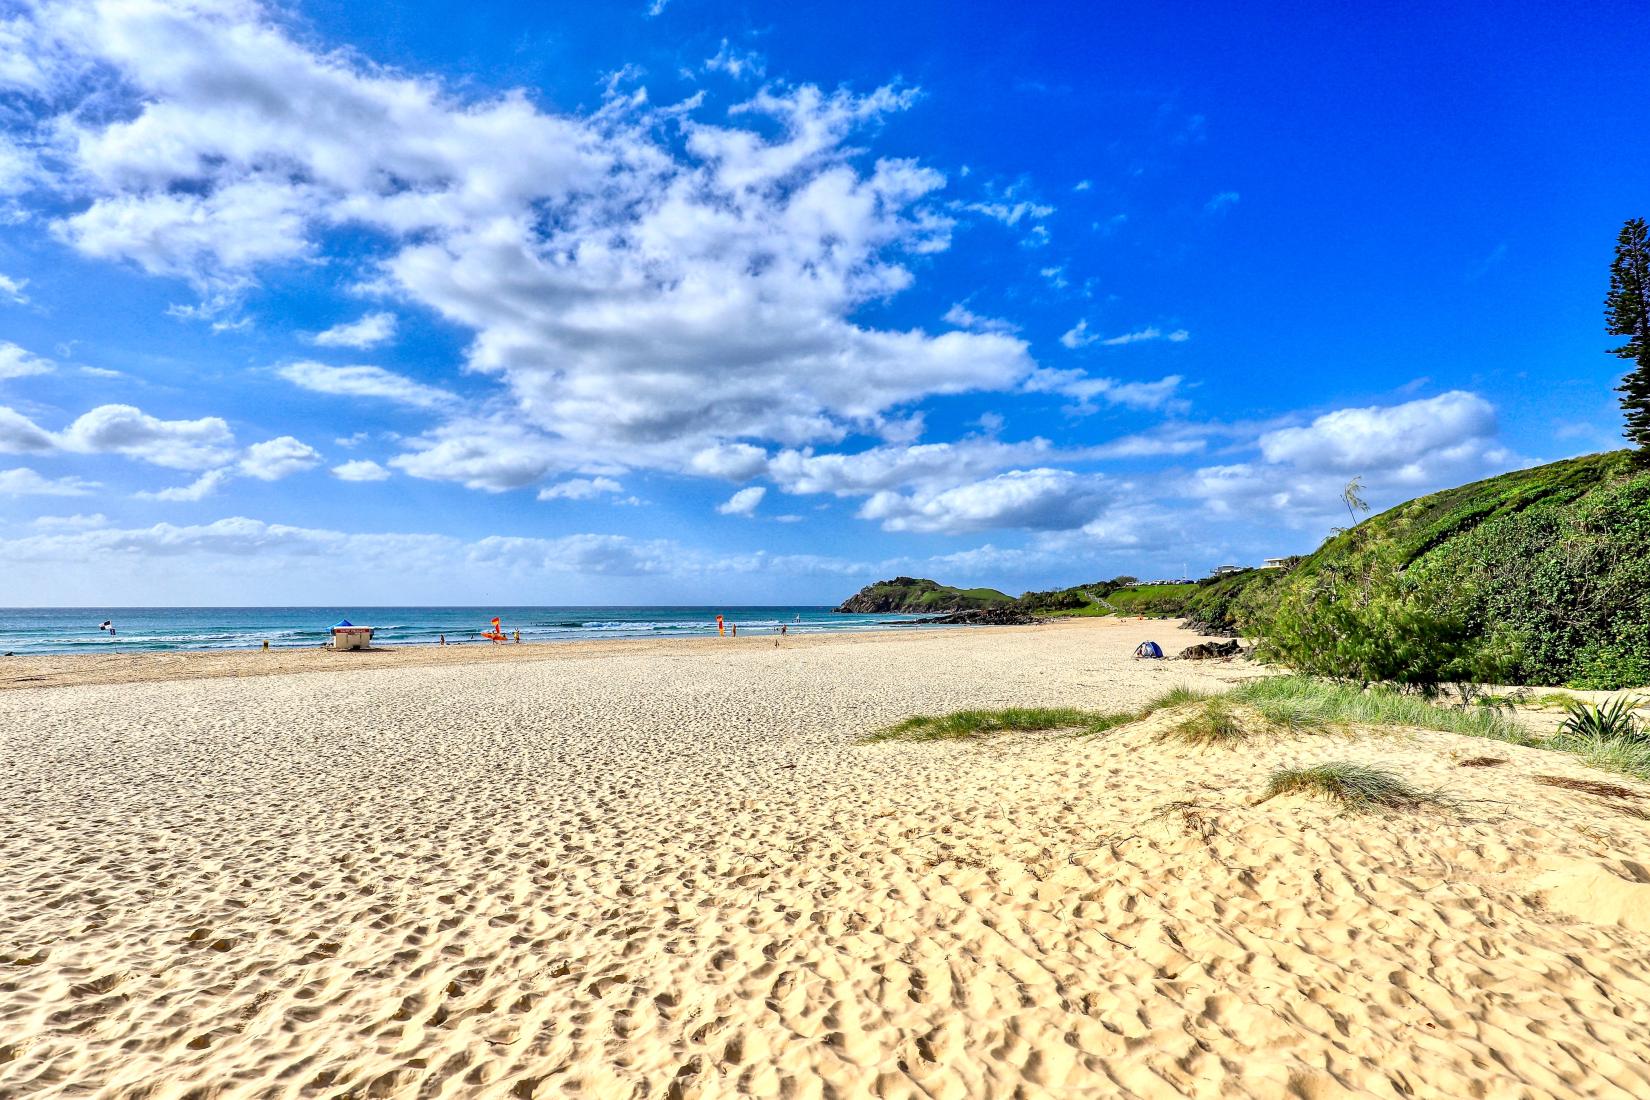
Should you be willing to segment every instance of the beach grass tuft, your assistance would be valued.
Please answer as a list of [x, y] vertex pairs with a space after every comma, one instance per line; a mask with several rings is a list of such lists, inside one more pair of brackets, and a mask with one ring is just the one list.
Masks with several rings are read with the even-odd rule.
[[1418, 789], [1397, 775], [1384, 769], [1352, 762], [1338, 761], [1303, 767], [1281, 769], [1274, 772], [1257, 804], [1279, 796], [1295, 794], [1335, 801], [1354, 812], [1368, 812], [1384, 809], [1413, 809], [1425, 804], [1443, 801], [1437, 793]]
[[998, 733], [1067, 730], [1088, 734], [1100, 733], [1134, 720], [1138, 716], [1131, 712], [1098, 712], [1072, 708], [1009, 708], [1000, 710], [965, 710], [939, 716], [916, 716], [869, 734], [863, 739], [868, 742], [902, 741], [921, 742], [978, 738]]
[[1197, 748], [1231, 747], [1248, 740], [1259, 731], [1244, 722], [1244, 716], [1228, 696], [1207, 698], [1193, 711], [1157, 736], [1159, 741], [1174, 740]]
[[1213, 698], [1212, 693], [1182, 683], [1172, 687], [1147, 703], [1143, 713], [1150, 713], [1158, 710], [1200, 702]]
[[1559, 735], [1549, 745], [1572, 754], [1582, 763], [1592, 767], [1644, 780], [1650, 780], [1650, 741], [1624, 737], [1612, 737]]

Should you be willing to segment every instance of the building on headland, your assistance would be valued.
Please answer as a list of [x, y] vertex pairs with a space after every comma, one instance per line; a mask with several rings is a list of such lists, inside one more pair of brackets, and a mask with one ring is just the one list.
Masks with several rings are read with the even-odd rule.
[[1246, 571], [1246, 567], [1233, 564], [1218, 565], [1211, 571], [1211, 575], [1217, 577], [1228, 576]]
[[1288, 557], [1272, 557], [1263, 560], [1262, 569], [1285, 569], [1290, 567], [1295, 559]]

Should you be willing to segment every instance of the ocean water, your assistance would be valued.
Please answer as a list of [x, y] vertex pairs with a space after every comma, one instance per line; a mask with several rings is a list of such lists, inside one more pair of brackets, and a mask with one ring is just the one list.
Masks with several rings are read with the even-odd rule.
[[[495, 615], [507, 633], [519, 630], [523, 642], [645, 637], [658, 638], [715, 636], [717, 614], [736, 625], [741, 635], [772, 635], [783, 625], [791, 632], [812, 633], [864, 630], [912, 620], [913, 616], [835, 614], [827, 606], [741, 607], [555, 607], [418, 607], [76, 608], [0, 609], [0, 653], [128, 652], [257, 648], [266, 640], [275, 648], [317, 647], [330, 641], [330, 627], [342, 619], [375, 629], [374, 644], [429, 644], [444, 633], [449, 643], [478, 643]], [[113, 620], [115, 634], [99, 629], [104, 620]]]

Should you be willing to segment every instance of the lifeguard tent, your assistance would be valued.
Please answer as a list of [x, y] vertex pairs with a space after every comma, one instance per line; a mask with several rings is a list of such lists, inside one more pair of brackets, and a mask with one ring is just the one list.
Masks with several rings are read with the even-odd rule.
[[331, 628], [333, 650], [365, 650], [371, 647], [373, 628], [365, 626], [356, 626], [347, 620], [342, 620]]

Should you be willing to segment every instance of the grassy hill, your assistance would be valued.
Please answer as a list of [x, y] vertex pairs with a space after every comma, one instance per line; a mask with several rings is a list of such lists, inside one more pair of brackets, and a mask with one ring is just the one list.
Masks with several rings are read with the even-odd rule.
[[976, 609], [1014, 606], [1015, 598], [991, 588], [958, 589], [924, 578], [897, 577], [868, 585], [835, 610], [845, 613], [908, 613], [937, 614]]
[[1507, 474], [1422, 497], [1371, 518], [1329, 540], [1284, 577], [1272, 582], [1246, 574], [1236, 579], [1227, 612], [1242, 621], [1245, 603], [1253, 608], [1270, 597], [1266, 587], [1310, 585], [1317, 573], [1346, 563], [1375, 541], [1394, 547], [1398, 561], [1437, 605], [1459, 614], [1476, 634], [1501, 637], [1509, 647], [1508, 678], [1518, 682], [1609, 688], [1650, 684], [1650, 470], [1633, 464], [1630, 452], [1619, 451], [1577, 458]]

